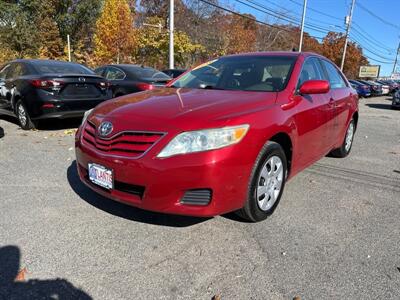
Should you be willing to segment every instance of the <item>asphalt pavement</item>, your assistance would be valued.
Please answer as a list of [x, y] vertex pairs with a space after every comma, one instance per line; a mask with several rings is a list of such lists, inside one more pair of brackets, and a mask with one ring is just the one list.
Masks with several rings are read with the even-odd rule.
[[223, 299], [293, 299], [296, 295], [302, 299], [400, 299], [400, 111], [391, 110], [389, 97], [360, 99], [360, 117], [352, 152], [347, 159], [324, 158], [292, 179], [286, 186], [284, 195], [275, 213], [267, 220], [256, 224], [243, 222], [231, 214], [208, 219], [166, 215], [144, 211], [108, 200], [94, 193], [79, 182], [74, 161], [74, 132], [68, 129], [78, 126], [80, 121], [46, 122], [39, 131], [24, 131], [19, 129], [12, 118], [0, 117], [0, 125], [4, 130], [4, 137], [0, 138], [0, 299], [22, 298], [33, 299], [55, 295], [63, 299], [210, 299], [217, 294]]

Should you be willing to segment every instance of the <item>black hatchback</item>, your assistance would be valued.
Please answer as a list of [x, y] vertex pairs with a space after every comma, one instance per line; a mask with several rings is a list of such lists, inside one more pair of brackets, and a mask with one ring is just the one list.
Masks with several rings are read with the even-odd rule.
[[156, 87], [161, 87], [171, 80], [172, 78], [164, 73], [153, 68], [144, 66], [129, 64], [118, 64], [114, 65], [107, 65], [95, 69], [95, 73], [105, 78], [110, 82], [112, 91], [113, 97], [117, 97], [128, 94], [147, 90], [151, 90]]
[[47, 118], [64, 118], [79, 117], [83, 116], [84, 112], [94, 107], [98, 104], [106, 100], [111, 99], [111, 92], [109, 88], [109, 83], [103, 78], [97, 75], [90, 69], [80, 64], [50, 60], [30, 60], [23, 59], [13, 61], [7, 64], [0, 69], [0, 113], [12, 115], [16, 115], [22, 128], [27, 130], [36, 127], [39, 120]]

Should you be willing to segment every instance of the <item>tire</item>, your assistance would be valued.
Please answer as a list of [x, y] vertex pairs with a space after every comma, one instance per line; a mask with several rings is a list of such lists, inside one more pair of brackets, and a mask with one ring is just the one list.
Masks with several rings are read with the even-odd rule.
[[[346, 131], [346, 135], [345, 136], [342, 144], [340, 148], [335, 149], [330, 152], [330, 156], [336, 157], [338, 158], [342, 158], [346, 157], [350, 153], [353, 143], [354, 138], [354, 134], [356, 130], [356, 125], [353, 117], [353, 119], [350, 122]], [[351, 136], [348, 135], [351, 134]]]
[[243, 208], [235, 212], [242, 218], [252, 222], [258, 222], [264, 220], [275, 211], [283, 192], [285, 184], [287, 171], [287, 160], [283, 149], [277, 142], [266, 142], [256, 160], [249, 183], [247, 200]]
[[16, 104], [15, 109], [15, 113], [18, 119], [20, 126], [23, 130], [28, 130], [36, 128], [37, 124], [37, 122], [33, 121], [32, 120], [30, 117], [25, 105], [23, 103], [20, 99]]

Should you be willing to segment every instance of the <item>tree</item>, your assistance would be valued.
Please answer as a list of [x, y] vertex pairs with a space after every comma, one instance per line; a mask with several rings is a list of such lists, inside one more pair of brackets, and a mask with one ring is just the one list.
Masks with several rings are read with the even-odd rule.
[[7, 53], [14, 53], [18, 57], [33, 56], [36, 54], [39, 47], [38, 34], [35, 27], [31, 25], [30, 15], [22, 7], [16, 3], [9, 3], [1, 0], [0, 5], [0, 41], [4, 48], [7, 47]]
[[[136, 49], [136, 60], [141, 63], [150, 65], [156, 67], [165, 67], [167, 64], [169, 49], [169, 35], [167, 30], [163, 29], [164, 25], [162, 19], [157, 17], [150, 17], [145, 20], [147, 24], [161, 24], [161, 28], [157, 28], [150, 26], [143, 26], [139, 29], [138, 40], [138, 46]], [[186, 68], [192, 65], [196, 60], [196, 55], [199, 55], [205, 51], [204, 47], [199, 44], [193, 43], [188, 35], [184, 32], [177, 30], [174, 33], [174, 57], [176, 64]]]
[[[334, 32], [329, 32], [323, 41], [322, 46], [322, 55], [323, 55], [331, 60], [338, 66], [340, 66], [344, 47], [345, 37], [343, 34]], [[359, 67], [362, 65], [368, 64], [367, 58], [363, 55], [362, 48], [352, 42], [348, 42], [345, 64], [344, 65], [344, 73], [350, 78], [354, 78], [358, 76]]]
[[130, 60], [130, 54], [131, 54], [135, 44], [135, 33], [133, 27], [133, 18], [127, 0], [105, 0], [104, 6], [100, 16], [96, 23], [96, 29], [94, 37], [95, 50], [94, 51], [95, 58], [101, 63], [117, 62]]
[[225, 45], [224, 54], [228, 54], [255, 51], [256, 35], [256, 25], [255, 18], [251, 15], [245, 15], [248, 17], [246, 18], [236, 15], [227, 15], [224, 19], [225, 21], [222, 25], [222, 33], [225, 37]]

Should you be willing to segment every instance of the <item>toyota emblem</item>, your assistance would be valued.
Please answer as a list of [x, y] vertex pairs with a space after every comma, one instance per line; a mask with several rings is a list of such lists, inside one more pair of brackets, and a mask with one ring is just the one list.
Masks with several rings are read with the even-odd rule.
[[84, 77], [80, 77], [78, 78], [79, 82], [85, 82], [86, 80]]
[[113, 126], [111, 122], [106, 121], [101, 123], [98, 129], [98, 133], [100, 137], [105, 137], [109, 135], [113, 130]]

